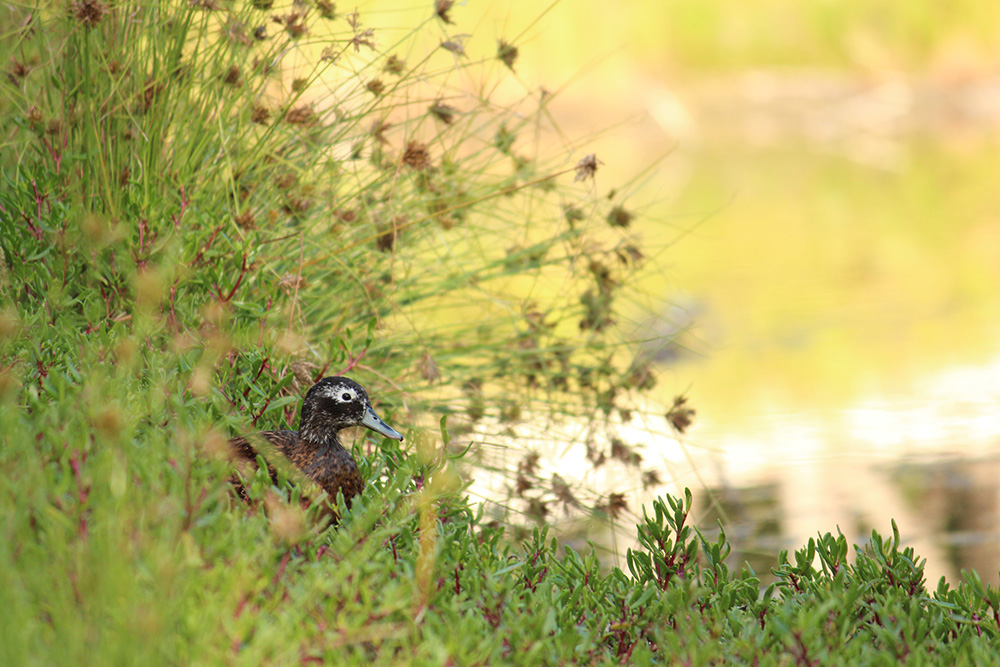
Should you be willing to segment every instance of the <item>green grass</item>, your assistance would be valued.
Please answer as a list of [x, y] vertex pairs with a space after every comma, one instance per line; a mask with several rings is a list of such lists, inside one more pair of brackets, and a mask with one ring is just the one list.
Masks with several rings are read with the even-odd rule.
[[[2, 55], [9, 68], [0, 95], [0, 404], [0, 663], [224, 663], [473, 664], [644, 661], [896, 659], [918, 651], [951, 662], [984, 660], [997, 634], [997, 594], [969, 574], [959, 587], [926, 592], [915, 555], [875, 535], [851, 565], [843, 538], [823, 537], [777, 569], [780, 583], [761, 593], [754, 573], [729, 569], [725, 538], [710, 544], [691, 528], [691, 499], [658, 501], [637, 530], [642, 547], [627, 554], [628, 571], [603, 569], [596, 556], [559, 548], [543, 528], [519, 541], [464, 498], [461, 474], [474, 428], [545, 416], [606, 419], [629, 409], [629, 395], [649, 388], [651, 377], [615, 328], [621, 286], [641, 262], [640, 241], [628, 227], [629, 201], [595, 192], [591, 178], [574, 179], [582, 155], [544, 155], [534, 138], [554, 128], [539, 97], [500, 105], [455, 83], [465, 77], [493, 90], [508, 68], [494, 56], [478, 61], [438, 48], [420, 55], [403, 40], [383, 45], [357, 15], [338, 15], [324, 3], [311, 7], [153, 3], [109, 6], [88, 2], [4, 8]], [[317, 376], [349, 371], [369, 388], [383, 417], [408, 435], [405, 444], [354, 442], [369, 488], [337, 529], [322, 526], [317, 505], [302, 511], [297, 486], [258, 475], [249, 486], [257, 504], [238, 504], [229, 493], [225, 438], [233, 433], [294, 423], [300, 394]], [[544, 502], [546, 492], [536, 488], [514, 503]], [[433, 16], [414, 31], [441, 29]]]

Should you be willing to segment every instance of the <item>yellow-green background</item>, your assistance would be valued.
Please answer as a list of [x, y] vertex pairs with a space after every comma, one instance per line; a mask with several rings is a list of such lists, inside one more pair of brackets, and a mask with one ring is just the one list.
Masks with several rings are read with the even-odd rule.
[[[594, 188], [598, 197], [617, 187], [638, 215], [634, 228], [650, 264], [628, 289], [626, 330], [641, 337], [657, 330], [656, 315], [690, 314], [679, 357], [660, 368], [659, 400], [686, 390], [699, 416], [684, 446], [721, 455], [727, 478], [740, 486], [741, 460], [781, 469], [793, 452], [809, 469], [774, 473], [822, 477], [828, 457], [876, 455], [875, 444], [892, 443], [877, 455], [904, 459], [913, 452], [981, 453], [1000, 436], [998, 366], [1000, 258], [1000, 85], [1000, 5], [986, 2], [765, 0], [739, 3], [704, 0], [611, 3], [569, 0], [556, 4], [466, 2], [450, 9], [461, 28], [440, 24], [439, 42], [462, 32], [468, 59], [491, 60], [499, 38], [518, 45], [517, 81], [488, 91], [495, 104], [547, 90], [557, 131], [540, 132], [543, 142], [581, 157], [593, 151], [602, 162]], [[873, 498], [825, 514], [803, 509], [798, 522], [812, 533], [840, 525], [847, 531], [888, 523]], [[406, 27], [431, 18], [431, 6], [400, 1], [361, 5], [373, 24]], [[875, 471], [879, 494], [896, 486], [893, 476]], [[829, 482], [831, 493], [857, 494], [849, 480]], [[456, 75], [453, 85], [473, 89], [492, 84]], [[379, 48], [392, 49], [394, 30], [381, 31]], [[804, 497], [792, 491], [801, 509], [824, 500]], [[850, 477], [850, 462], [829, 468]]]

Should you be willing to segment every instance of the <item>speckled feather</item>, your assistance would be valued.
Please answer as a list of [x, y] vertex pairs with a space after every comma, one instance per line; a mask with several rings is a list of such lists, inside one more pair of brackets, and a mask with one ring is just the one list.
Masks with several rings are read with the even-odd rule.
[[[263, 440], [283, 455], [305, 475], [320, 486], [333, 501], [341, 491], [349, 508], [352, 498], [363, 491], [365, 484], [353, 456], [341, 444], [338, 433], [341, 429], [357, 425], [362, 425], [387, 437], [402, 440], [402, 436], [383, 422], [372, 409], [366, 391], [359, 385], [346, 377], [328, 377], [321, 380], [308, 391], [303, 402], [298, 431], [281, 430], [260, 432], [249, 436], [239, 436], [228, 441], [235, 459], [256, 463], [258, 451], [251, 442], [258, 439]], [[237, 481], [235, 490], [242, 498], [247, 498], [246, 490]], [[277, 483], [277, 473], [269, 461], [268, 472], [273, 482]]]

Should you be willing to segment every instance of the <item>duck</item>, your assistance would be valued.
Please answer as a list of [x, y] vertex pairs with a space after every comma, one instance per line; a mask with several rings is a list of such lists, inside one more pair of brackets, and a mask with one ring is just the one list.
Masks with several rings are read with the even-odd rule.
[[[368, 394], [362, 386], [345, 376], [323, 377], [309, 389], [303, 400], [298, 430], [261, 431], [250, 435], [240, 435], [229, 440], [230, 454], [237, 464], [248, 462], [256, 466], [259, 447], [269, 453], [276, 452], [292, 463], [303, 474], [326, 492], [331, 502], [335, 502], [338, 492], [342, 493], [345, 503], [349, 509], [352, 498], [361, 494], [366, 485], [352, 455], [341, 443], [339, 432], [343, 429], [354, 426], [363, 426], [383, 436], [399, 441], [403, 441], [403, 436], [383, 421], [373, 409]], [[235, 491], [243, 500], [249, 500], [246, 490], [234, 476]], [[273, 482], [278, 483], [273, 461], [268, 461], [268, 471]]]

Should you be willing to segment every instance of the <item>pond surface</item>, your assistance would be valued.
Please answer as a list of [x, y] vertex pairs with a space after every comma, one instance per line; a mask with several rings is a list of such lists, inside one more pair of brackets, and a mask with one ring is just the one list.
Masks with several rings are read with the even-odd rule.
[[[715, 3], [638, 3], [611, 13], [601, 4], [564, 3], [543, 19], [517, 2], [494, 17], [499, 34], [518, 34], [523, 56], [517, 67], [517, 92], [555, 91], [545, 102], [559, 128], [554, 147], [601, 159], [592, 197], [626, 193], [649, 265], [632, 287], [624, 320], [658, 360], [659, 383], [648, 421], [625, 427], [647, 463], [659, 465], [664, 485], [647, 489], [623, 472], [593, 471], [579, 451], [582, 425], [568, 425], [564, 434], [518, 432], [520, 449], [552, 445], [553, 473], [604, 489], [624, 489], [631, 510], [609, 542], [595, 524], [588, 534], [622, 558], [641, 506], [661, 492], [696, 491], [699, 526], [722, 518], [741, 553], [765, 574], [780, 548], [797, 548], [818, 532], [842, 530], [851, 542], [863, 544], [873, 527], [886, 536], [895, 518], [905, 542], [927, 559], [928, 581], [972, 567], [996, 583], [1000, 556], [1000, 77], [996, 76], [996, 10], [974, 3], [947, 11], [894, 12], [899, 8], [778, 2], [772, 12]], [[674, 439], [661, 416], [677, 393], [686, 393], [698, 416], [686, 435]], [[483, 498], [502, 496], [503, 482], [481, 485]]]
[[905, 541], [927, 560], [928, 581], [972, 567], [995, 583], [1000, 562], [1000, 187], [1000, 158], [995, 118], [979, 111], [998, 108], [995, 83], [950, 85], [833, 81], [797, 73], [792, 76], [758, 74], [705, 85], [670, 98], [674, 111], [658, 127], [676, 138], [677, 150], [663, 163], [662, 200], [642, 234], [678, 237], [637, 291], [662, 296], [663, 304], [652, 314], [635, 313], [636, 330], [678, 334], [671, 344], [658, 347], [664, 404], [671, 392], [686, 391], [699, 414], [696, 424], [680, 442], [692, 467], [686, 472], [673, 467], [673, 486], [698, 488], [703, 526], [721, 518], [758, 572], [767, 572], [778, 549], [799, 547], [811, 536], [840, 528], [852, 543], [862, 544], [873, 528], [887, 535], [895, 518]]

